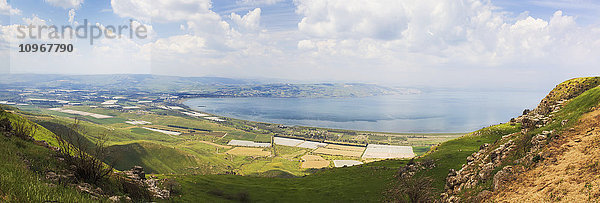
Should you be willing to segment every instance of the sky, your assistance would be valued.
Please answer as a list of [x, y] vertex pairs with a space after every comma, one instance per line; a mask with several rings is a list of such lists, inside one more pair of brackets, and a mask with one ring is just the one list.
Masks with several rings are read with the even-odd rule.
[[[559, 82], [574, 77], [598, 75], [600, 62], [600, 1], [584, 0], [380, 0], [112, 0], [11, 0], [0, 0], [0, 72], [9, 73], [104, 74], [123, 74], [128, 73], [185, 76], [211, 76], [304, 82], [359, 82], [408, 86], [475, 88], [547, 89]], [[19, 39], [17, 30], [20, 25], [84, 26], [85, 21], [105, 31], [111, 26], [131, 25], [148, 30], [146, 38], [130, 38], [126, 33], [115, 39], [103, 37], [90, 42], [91, 37], [71, 39], [50, 39], [46, 37], [31, 39]], [[73, 43], [73, 53], [19, 53], [19, 44]]]

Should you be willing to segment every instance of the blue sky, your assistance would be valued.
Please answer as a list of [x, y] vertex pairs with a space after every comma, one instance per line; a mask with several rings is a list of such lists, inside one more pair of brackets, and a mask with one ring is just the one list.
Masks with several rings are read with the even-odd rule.
[[[374, 1], [360, 0], [219, 0], [113, 0], [109, 1], [73, 0], [0, 0], [0, 48], [0, 59], [7, 59], [11, 73], [107, 74], [112, 73], [144, 73], [189, 76], [216, 76], [240, 78], [274, 78], [295, 81], [344, 81], [410, 85], [423, 85], [461, 87], [483, 86], [494, 87], [540, 87], [573, 77], [597, 74], [600, 50], [600, 2], [588, 0], [555, 0], [551, 1], [531, 0], [458, 0], [454, 1], [434, 0], [405, 1], [389, 0]], [[21, 43], [49, 43], [54, 41], [47, 39], [21, 41], [13, 37], [15, 26], [31, 23], [50, 25], [81, 25], [84, 19], [101, 26], [114, 25], [128, 25], [132, 18], [137, 25], [148, 27], [151, 33], [149, 39], [99, 39], [92, 46], [87, 39], [73, 39], [54, 42], [75, 44], [76, 52], [68, 54], [17, 54], [14, 49]], [[73, 23], [69, 22], [69, 13], [74, 14]]]

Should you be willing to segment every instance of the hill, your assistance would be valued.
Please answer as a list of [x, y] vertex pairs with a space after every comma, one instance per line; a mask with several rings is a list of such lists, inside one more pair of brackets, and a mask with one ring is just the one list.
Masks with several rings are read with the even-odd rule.
[[600, 78], [596, 77], [571, 79], [558, 85], [541, 101], [537, 108], [531, 111], [526, 110], [523, 115], [511, 120], [511, 124], [523, 126], [520, 131], [503, 136], [495, 142], [484, 145], [479, 150], [466, 158], [467, 163], [458, 170], [451, 170], [446, 179], [445, 191], [442, 195], [442, 200], [449, 202], [468, 201], [488, 201], [492, 202], [501, 201], [515, 202], [530, 201], [558, 201], [577, 202], [593, 200], [598, 200], [598, 158], [596, 148], [597, 141], [595, 126], [600, 125], [598, 118], [598, 105], [600, 101]]
[[55, 89], [101, 91], [115, 91], [122, 94], [157, 93], [191, 94], [197, 97], [227, 96], [234, 97], [340, 97], [369, 96], [400, 93], [409, 94], [419, 92], [414, 90], [399, 88], [389, 88], [371, 84], [351, 83], [326, 83], [304, 84], [270, 83], [265, 83], [252, 80], [215, 77], [186, 77], [138, 74], [94, 75], [64, 75], [14, 74], [0, 75], [0, 87], [7, 89]]

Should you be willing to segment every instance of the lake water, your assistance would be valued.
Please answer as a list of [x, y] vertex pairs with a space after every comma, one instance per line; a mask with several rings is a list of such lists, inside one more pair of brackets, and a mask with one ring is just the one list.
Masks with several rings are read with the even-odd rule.
[[386, 132], [470, 132], [491, 125], [506, 122], [511, 118], [519, 116], [525, 108], [534, 108], [546, 94], [539, 92], [479, 92], [457, 91], [432, 91], [419, 94], [405, 95], [391, 95], [360, 98], [200, 98], [188, 100], [184, 103], [193, 109], [222, 116], [254, 121], [282, 124], [371, 131]]

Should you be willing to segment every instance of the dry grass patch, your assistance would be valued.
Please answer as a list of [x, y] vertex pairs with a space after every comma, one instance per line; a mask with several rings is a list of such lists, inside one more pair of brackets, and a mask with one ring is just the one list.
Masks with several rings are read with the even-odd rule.
[[302, 157], [303, 161], [301, 167], [304, 168], [324, 168], [329, 166], [330, 165], [330, 161], [326, 160], [320, 156], [314, 155], [306, 155]]
[[272, 152], [268, 151], [263, 151], [263, 148], [259, 148], [241, 147], [236, 147], [226, 152], [226, 154], [236, 155], [241, 156], [270, 156]]

